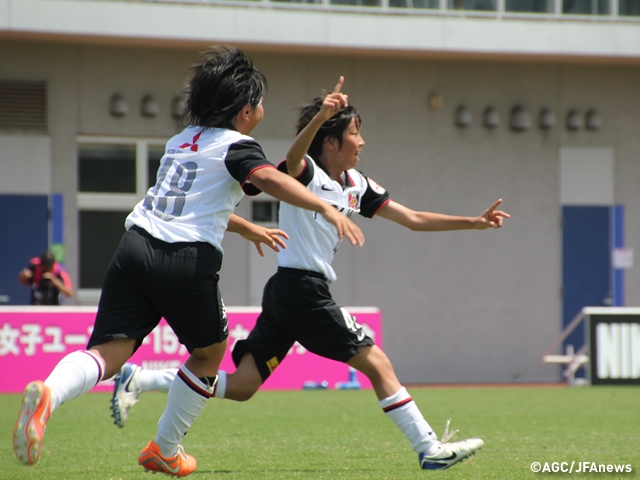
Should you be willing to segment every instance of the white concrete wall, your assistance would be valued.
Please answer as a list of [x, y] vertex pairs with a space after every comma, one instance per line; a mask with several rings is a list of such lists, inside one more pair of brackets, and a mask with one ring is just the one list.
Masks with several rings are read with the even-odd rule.
[[12, 193], [21, 194], [41, 194], [48, 195], [52, 192], [50, 188], [51, 174], [51, 150], [50, 139], [47, 135], [0, 134], [0, 164], [2, 168], [0, 176], [0, 192], [8, 194]]
[[[393, 199], [414, 208], [464, 215], [479, 214], [497, 198], [504, 198], [504, 209], [513, 215], [502, 230], [478, 232], [412, 233], [383, 219], [357, 219], [368, 239], [363, 249], [342, 245], [334, 262], [339, 278], [332, 290], [341, 305], [378, 305], [384, 314], [385, 347], [403, 383], [556, 381], [559, 369], [541, 363], [540, 357], [559, 332], [561, 321], [561, 243], [559, 181], [559, 151], [563, 146], [613, 148], [615, 152], [615, 201], [626, 206], [627, 245], [640, 252], [640, 113], [640, 67], [628, 66], [569, 65], [517, 62], [443, 61], [249, 52], [270, 80], [265, 119], [254, 134], [274, 146], [292, 138], [296, 107], [312, 98], [322, 88], [332, 88], [338, 75], [346, 75], [345, 90], [363, 115], [362, 133], [367, 142], [359, 167], [390, 191]], [[106, 47], [0, 41], [0, 75], [30, 74], [49, 81], [49, 118], [52, 162], [51, 190], [65, 193], [65, 217], [68, 266], [77, 275], [76, 135], [124, 135], [165, 138], [179, 129], [167, 110], [171, 98], [181, 85], [187, 68], [196, 55], [194, 50]], [[248, 303], [248, 243], [229, 235], [224, 244], [226, 254], [221, 283], [227, 305], [240, 305]], [[559, 122], [547, 133], [535, 127], [517, 134], [506, 128], [508, 112], [516, 102], [536, 112], [543, 106], [554, 109]], [[562, 121], [568, 108], [597, 108], [602, 114], [605, 126], [599, 131], [566, 132]], [[121, 120], [108, 116], [108, 99], [116, 90], [131, 100], [130, 114]], [[161, 103], [161, 114], [155, 119], [142, 118], [135, 106], [144, 93], [154, 93]], [[637, 269], [627, 271], [627, 305], [640, 305], [640, 276]], [[483, 128], [479, 117], [487, 104], [497, 107], [504, 121], [495, 131]], [[454, 109], [462, 102], [471, 108], [475, 122], [463, 131], [453, 125]], [[426, 98], [434, 91], [444, 96], [444, 109], [429, 111]], [[242, 202], [237, 213], [248, 216], [247, 201]]]

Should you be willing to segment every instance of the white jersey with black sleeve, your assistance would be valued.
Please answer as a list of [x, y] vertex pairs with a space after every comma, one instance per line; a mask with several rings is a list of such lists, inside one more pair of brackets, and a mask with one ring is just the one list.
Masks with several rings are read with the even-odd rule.
[[191, 126], [169, 140], [157, 174], [156, 185], [149, 189], [145, 199], [138, 203], [125, 221], [126, 228], [136, 225], [147, 231], [154, 237], [170, 243], [181, 242], [208, 242], [222, 252], [221, 242], [231, 214], [244, 195], [255, 195], [261, 192], [247, 180], [251, 174], [259, 168], [274, 167], [266, 158], [260, 146], [250, 137], [231, 129], [221, 128], [206, 129]]
[[[329, 284], [336, 280], [336, 275], [331, 264], [339, 245], [337, 229], [318, 213], [281, 202], [279, 214], [279, 228], [288, 233], [287, 248], [278, 252], [278, 266], [322, 273]], [[357, 213], [365, 217], [372, 218], [379, 209], [391, 200], [388, 192], [371, 179], [366, 177], [358, 170], [351, 169], [342, 173], [344, 185], [334, 180], [323, 168], [307, 155], [304, 160], [305, 164], [303, 171], [296, 178], [313, 193], [335, 207], [347, 217]], [[287, 173], [286, 162], [282, 162], [277, 169]]]

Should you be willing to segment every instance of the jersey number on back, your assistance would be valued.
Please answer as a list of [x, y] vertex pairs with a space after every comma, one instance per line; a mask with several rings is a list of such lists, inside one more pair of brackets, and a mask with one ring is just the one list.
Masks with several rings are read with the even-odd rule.
[[[166, 221], [170, 221], [181, 215], [184, 207], [186, 194], [191, 188], [196, 175], [197, 163], [191, 161], [181, 164], [177, 162], [175, 171], [169, 180], [168, 190], [161, 196], [157, 195], [161, 187], [166, 184], [167, 176], [169, 170], [173, 163], [173, 158], [167, 157], [158, 172], [157, 181], [150, 194], [146, 196], [143, 205], [145, 209], [152, 211], [154, 215]], [[174, 205], [170, 214], [166, 212], [170, 202]]]

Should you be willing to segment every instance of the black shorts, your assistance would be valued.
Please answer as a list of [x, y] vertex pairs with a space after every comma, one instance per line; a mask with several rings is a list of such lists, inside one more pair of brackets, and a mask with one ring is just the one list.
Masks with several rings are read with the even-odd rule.
[[163, 316], [188, 351], [224, 341], [228, 336], [227, 320], [223, 303], [218, 288], [219, 272], [222, 262], [222, 253], [207, 242], [186, 242], [168, 243], [153, 237], [143, 229], [134, 226], [124, 234], [106, 274], [99, 303], [94, 329], [87, 348], [119, 338], [136, 338], [136, 350], [145, 338], [158, 324]]
[[262, 304], [262, 311], [255, 326], [246, 340], [237, 342], [231, 355], [237, 367], [245, 353], [251, 353], [264, 381], [283, 360], [292, 346], [297, 341], [309, 351], [326, 358], [346, 362], [359, 352], [359, 346], [373, 346], [374, 342], [350, 314], [336, 304], [332, 297], [324, 277], [319, 273], [280, 267], [275, 275], [271, 277], [264, 289]]

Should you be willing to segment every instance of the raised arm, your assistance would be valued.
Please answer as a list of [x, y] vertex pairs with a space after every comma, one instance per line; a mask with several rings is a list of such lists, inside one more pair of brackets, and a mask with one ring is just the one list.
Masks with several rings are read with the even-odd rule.
[[316, 134], [324, 122], [328, 120], [340, 110], [344, 106], [348, 106], [348, 96], [340, 92], [345, 78], [341, 76], [333, 91], [325, 97], [320, 110], [309, 123], [296, 137], [286, 156], [286, 161], [288, 174], [296, 178], [302, 171], [305, 165], [304, 158]]
[[263, 227], [252, 223], [232, 213], [228, 224], [227, 231], [237, 233], [247, 240], [254, 244], [259, 254], [264, 257], [264, 253], [261, 244], [265, 244], [274, 251], [279, 252], [280, 248], [287, 248], [282, 238], [289, 239], [288, 235], [282, 230]]
[[396, 202], [391, 201], [381, 208], [377, 213], [377, 215], [404, 226], [414, 231], [445, 231], [471, 229], [480, 230], [491, 228], [497, 229], [501, 227], [505, 218], [510, 218], [509, 214], [496, 208], [502, 203], [502, 199], [499, 199], [490, 207], [477, 217], [455, 216], [437, 213], [420, 211], [416, 211]]

